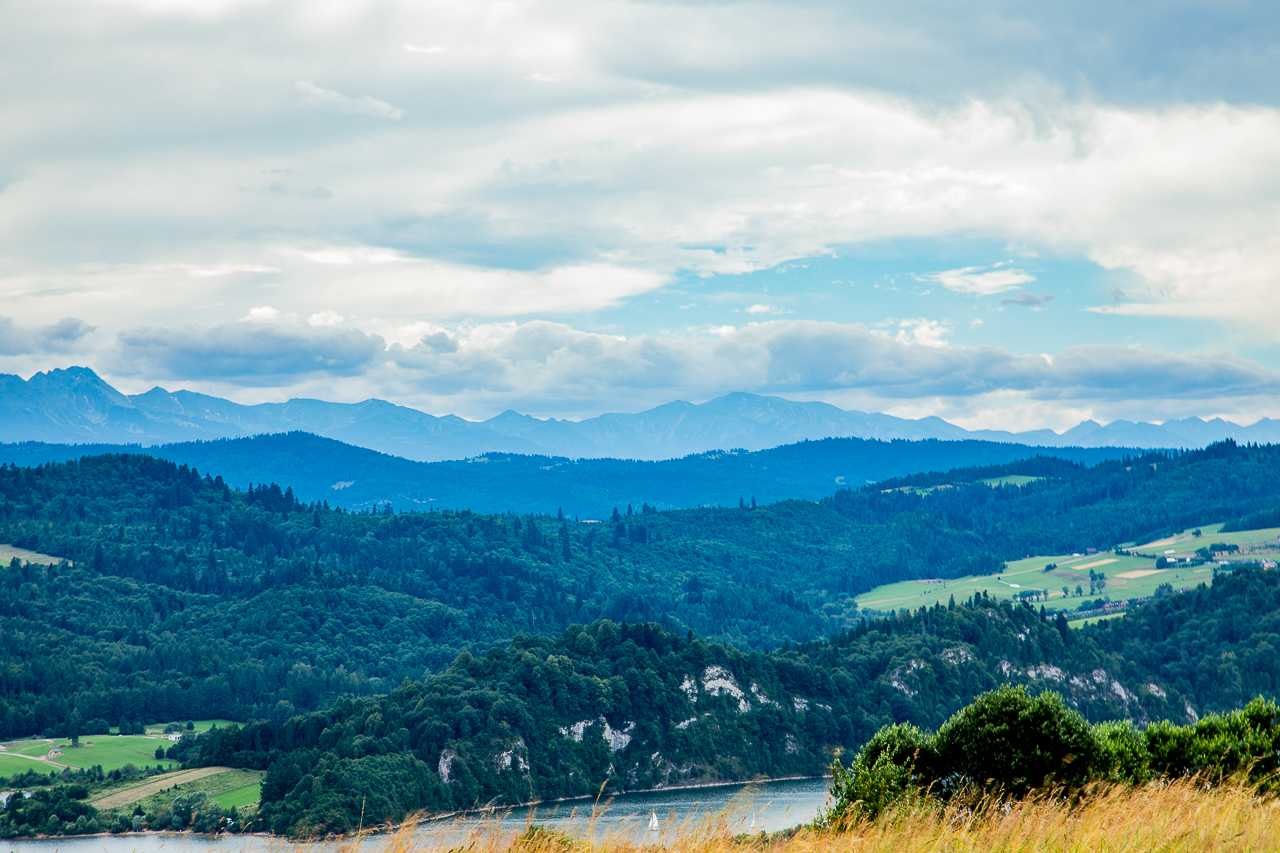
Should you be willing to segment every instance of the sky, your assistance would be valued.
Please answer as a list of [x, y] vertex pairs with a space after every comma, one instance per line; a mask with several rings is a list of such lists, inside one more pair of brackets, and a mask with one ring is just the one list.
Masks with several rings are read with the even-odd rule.
[[377, 396], [432, 411], [482, 418], [508, 408], [571, 418], [745, 390], [908, 416], [938, 415], [968, 427], [1065, 428], [1082, 419], [1280, 416], [1280, 4], [1245, 0], [1022, 3], [760, 1], [365, 2], [210, 0], [0, 1], [0, 373], [86, 364], [126, 391], [186, 387], [251, 403], [305, 395], [345, 401]]

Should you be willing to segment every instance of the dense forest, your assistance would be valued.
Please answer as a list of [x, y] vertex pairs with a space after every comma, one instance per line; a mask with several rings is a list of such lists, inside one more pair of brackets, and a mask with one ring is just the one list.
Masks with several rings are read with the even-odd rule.
[[220, 475], [228, 483], [242, 489], [253, 483], [287, 483], [303, 501], [319, 500], [350, 509], [393, 508], [398, 510], [467, 509], [478, 512], [554, 513], [559, 509], [572, 516], [602, 519], [616, 506], [648, 504], [659, 509], [736, 505], [740, 498], [766, 504], [785, 499], [823, 499], [845, 484], [853, 486], [919, 472], [998, 465], [1043, 455], [1087, 465], [1124, 457], [1127, 451], [1115, 448], [1042, 448], [988, 441], [884, 441], [854, 438], [835, 438], [803, 442], [760, 451], [713, 451], [670, 460], [585, 459], [494, 453], [457, 461], [417, 462], [301, 432], [172, 444], [157, 447], [28, 443], [0, 444], [0, 461], [26, 467], [112, 453], [146, 454]]
[[1087, 719], [1194, 722], [1203, 713], [1236, 707], [1259, 693], [1275, 697], [1280, 681], [1280, 574], [1245, 569], [1209, 587], [1152, 601], [1118, 623], [1074, 631], [1026, 605], [978, 599], [870, 622], [833, 639], [767, 652], [746, 652], [646, 625], [597, 624], [572, 628], [556, 638], [523, 638], [483, 655], [462, 654], [443, 672], [380, 697], [342, 700], [329, 709], [285, 721], [219, 730], [184, 743], [182, 757], [192, 763], [267, 768], [261, 819], [266, 829], [300, 835], [353, 829], [363, 807], [366, 823], [393, 820], [417, 809], [442, 810], [550, 797], [595, 794], [606, 781], [614, 790], [695, 781], [822, 771], [837, 746], [854, 751], [883, 726], [897, 721], [933, 728], [980, 693], [1009, 683], [1056, 691]]
[[[467, 646], [482, 651], [520, 633], [550, 634], [604, 617], [620, 623], [651, 622], [746, 648], [765, 649], [835, 633], [860, 620], [850, 597], [887, 581], [996, 571], [1004, 560], [1039, 551], [1100, 547], [1214, 520], [1231, 520], [1274, 509], [1280, 496], [1279, 449], [1223, 445], [1185, 454], [1153, 454], [1087, 468], [1051, 458], [935, 477], [946, 490], [863, 487], [823, 501], [662, 512], [627, 505], [596, 525], [556, 516], [481, 515], [468, 512], [356, 513], [305, 503], [275, 485], [236, 491], [219, 478], [146, 456], [106, 456], [34, 468], [0, 467], [0, 541], [67, 559], [63, 566], [13, 565], [0, 574], [0, 737], [57, 732], [78, 707], [80, 719], [131, 720], [219, 716], [277, 721], [323, 706], [337, 696], [381, 693], [443, 667]], [[1026, 473], [1046, 478], [1021, 488], [973, 485], [974, 474]]]

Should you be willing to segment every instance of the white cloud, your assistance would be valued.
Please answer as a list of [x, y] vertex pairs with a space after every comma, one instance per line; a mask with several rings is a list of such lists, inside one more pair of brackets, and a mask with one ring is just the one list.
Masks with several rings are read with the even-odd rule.
[[965, 267], [938, 272], [923, 277], [925, 280], [938, 283], [949, 290], [960, 293], [984, 296], [1000, 294], [1035, 281], [1035, 277], [1026, 271], [1017, 268], [975, 267]]
[[339, 313], [329, 310], [323, 311], [311, 314], [307, 321], [309, 325], [315, 327], [333, 327], [342, 324], [345, 318]]
[[750, 315], [766, 315], [779, 313], [779, 309], [775, 306], [769, 304], [759, 303], [749, 305], [744, 312]]
[[894, 337], [899, 343], [912, 344], [934, 348], [940, 348], [948, 345], [947, 337], [949, 332], [948, 325], [942, 322], [923, 318], [901, 320], [897, 323], [898, 329]]
[[447, 46], [438, 44], [425, 45], [409, 43], [405, 43], [402, 48], [407, 52], [417, 54], [432, 55], [444, 53], [448, 50]]
[[[189, 319], [230, 328], [254, 306], [274, 306], [278, 325], [334, 330], [354, 326], [392, 341], [413, 324], [435, 324], [433, 351], [466, 353], [474, 329], [503, 327], [497, 320], [598, 311], [660, 288], [677, 277], [747, 272], [876, 240], [976, 239], [1018, 248], [1017, 257], [1085, 256], [1125, 279], [1125, 297], [1095, 310], [1114, 315], [1206, 317], [1264, 325], [1280, 322], [1279, 119], [1268, 9], [1249, 4], [1183, 10], [1196, 21], [1219, 14], [1231, 27], [1200, 26], [1196, 51], [1150, 31], [1171, 19], [1143, 3], [1108, 6], [1105, 41], [1050, 4], [994, 4], [960, 19], [865, 2], [795, 5], [781, 2], [640, 4], [606, 2], [425, 4], [409, 2], [73, 2], [35, 5], [0, 31], [0, 71], [6, 79], [6, 119], [0, 128], [0, 300], [23, 329], [43, 328], [67, 316], [87, 317], [108, 336], [140, 326], [164, 329]], [[937, 285], [976, 294], [1023, 294], [1031, 273], [1005, 265], [938, 272]], [[942, 332], [923, 327], [886, 335], [941, 356]], [[364, 378], [366, 389], [389, 394], [408, 366]], [[761, 356], [744, 331], [709, 336], [744, 347], [746, 363]], [[588, 337], [557, 355], [622, 346]], [[641, 362], [673, 351], [649, 336]], [[58, 75], [41, 73], [48, 55], [60, 56]], [[608, 375], [600, 375], [596, 399], [608, 402]]]
[[995, 348], [948, 345], [943, 325], [927, 319], [901, 320], [891, 333], [855, 324], [777, 321], [686, 331], [680, 334], [630, 336], [594, 333], [543, 320], [427, 329], [416, 345], [393, 344], [388, 352], [407, 393], [471, 396], [542, 408], [600, 403], [613, 395], [705, 398], [734, 389], [816, 396], [858, 389], [883, 401], [916, 398], [963, 399], [998, 393], [1015, 393], [1044, 401], [1202, 399], [1231, 394], [1254, 398], [1280, 390], [1280, 373], [1227, 355], [1194, 358], [1127, 347], [1076, 346], [1050, 358], [1012, 353]]
[[267, 305], [251, 307], [243, 319], [243, 321], [253, 323], [270, 323], [274, 322], [280, 318], [280, 311], [273, 306]]
[[321, 87], [309, 81], [302, 80], [295, 82], [295, 88], [306, 103], [327, 108], [344, 113], [398, 121], [404, 117], [406, 111], [387, 102], [368, 95], [353, 97], [334, 90]]

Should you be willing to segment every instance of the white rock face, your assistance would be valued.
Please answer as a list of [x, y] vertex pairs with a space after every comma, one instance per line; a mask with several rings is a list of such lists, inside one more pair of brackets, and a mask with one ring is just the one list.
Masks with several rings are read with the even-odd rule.
[[1034, 679], [1041, 679], [1061, 682], [1065, 680], [1066, 676], [1065, 672], [1057, 666], [1046, 664], [1042, 664], [1030, 667], [1026, 671], [1027, 676]]
[[702, 685], [704, 692], [712, 696], [729, 695], [737, 701], [739, 712], [746, 713], [750, 708], [750, 704], [731, 673], [721, 666], [711, 666], [706, 668], [702, 676]]
[[682, 681], [680, 688], [685, 694], [691, 702], [696, 703], [698, 698], [697, 685], [694, 679], [691, 675], [686, 675]]
[[603, 738], [609, 745], [611, 752], [617, 752], [627, 747], [632, 739], [632, 732], [635, 726], [634, 721], [627, 721], [622, 729], [613, 729], [603, 716], [592, 720], [582, 720], [565, 727], [559, 729], [560, 734], [577, 742], [582, 742], [586, 729], [595, 723], [599, 723], [602, 728]]
[[583, 739], [585, 731], [594, 721], [592, 720], [582, 720], [565, 727], [559, 729], [560, 734], [580, 743]]
[[696, 716], [676, 723], [674, 727], [679, 730], [684, 730], [698, 720]]
[[610, 751], [616, 753], [627, 747], [632, 739], [632, 733], [636, 724], [632, 721], [628, 721], [622, 730], [613, 729], [605, 719], [601, 718], [603, 726], [604, 738], [609, 745]]
[[809, 702], [807, 699], [800, 697], [793, 697], [792, 701], [794, 710], [798, 712], [808, 711], [809, 706]]
[[457, 752], [451, 748], [447, 748], [441, 752], [437, 768], [438, 774], [442, 782], [448, 785], [451, 781], [452, 768], [457, 758]]
[[946, 649], [940, 653], [940, 657], [949, 664], [956, 665], [974, 660], [974, 655], [969, 649], [961, 646]]
[[750, 684], [750, 693], [760, 705], [778, 706], [778, 703], [768, 697], [756, 683]]
[[1147, 692], [1161, 699], [1166, 699], [1167, 695], [1163, 688], [1153, 682], [1144, 686]]
[[799, 750], [799, 746], [797, 740], [792, 734], [789, 733], [785, 735], [784, 742], [784, 749], [787, 754], [796, 754]]
[[925, 667], [925, 662], [918, 659], [913, 659], [894, 669], [889, 675], [889, 685], [911, 698], [919, 692], [906, 683], [905, 677]]
[[513, 769], [520, 773], [526, 773], [529, 769], [527, 761], [527, 746], [522, 738], [517, 738], [508, 748], [495, 756], [495, 763], [498, 771], [508, 771]]

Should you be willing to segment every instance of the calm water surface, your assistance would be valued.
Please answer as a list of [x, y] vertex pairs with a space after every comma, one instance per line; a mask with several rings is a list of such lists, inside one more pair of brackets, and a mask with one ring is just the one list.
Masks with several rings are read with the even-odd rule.
[[[820, 779], [622, 795], [593, 809], [591, 801], [578, 801], [515, 809], [488, 816], [469, 816], [424, 824], [414, 832], [416, 846], [426, 849], [454, 846], [469, 838], [510, 837], [533, 823], [581, 836], [662, 842], [671, 840], [681, 831], [715, 822], [732, 832], [779, 831], [813, 819], [826, 802], [829, 781]], [[300, 845], [274, 838], [226, 836], [211, 838], [180, 834], [143, 834], [123, 836], [24, 842], [0, 842], [0, 851], [31, 851], [35, 853], [184, 853], [191, 850], [195, 853], [284, 853], [295, 850], [305, 853], [335, 853], [343, 845], [334, 841]], [[361, 853], [376, 853], [388, 842], [386, 836], [372, 836], [361, 842]], [[658, 816], [659, 829], [648, 829], [653, 815]]]

